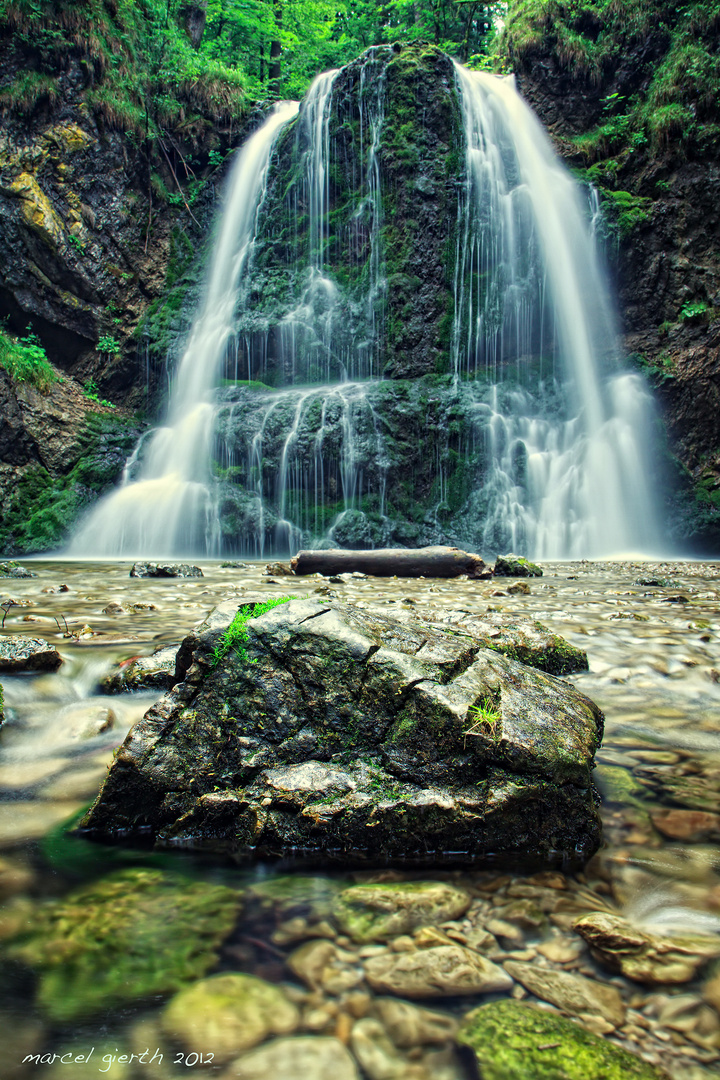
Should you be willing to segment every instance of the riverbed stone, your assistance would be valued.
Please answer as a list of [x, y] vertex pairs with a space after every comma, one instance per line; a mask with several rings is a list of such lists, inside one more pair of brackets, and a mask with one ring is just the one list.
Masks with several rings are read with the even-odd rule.
[[0, 577], [7, 578], [26, 579], [35, 578], [39, 576], [27, 568], [13, 561], [0, 562]]
[[344, 1044], [338, 1038], [321, 1036], [299, 1036], [288, 1038], [280, 1038], [236, 1059], [221, 1076], [221, 1080], [283, 1080], [293, 1078], [305, 1080], [361, 1080], [356, 1063]]
[[556, 1006], [566, 1012], [578, 1015], [584, 1013], [596, 1013], [617, 1028], [625, 1022], [626, 1007], [617, 988], [583, 976], [542, 966], [538, 964], [510, 960], [504, 963], [505, 970], [535, 996]]
[[170, 688], [173, 679], [178, 645], [160, 647], [150, 656], [133, 656], [118, 663], [100, 681], [101, 692], [108, 694], [152, 690], [166, 691]]
[[173, 992], [206, 974], [217, 959], [220, 945], [236, 923], [240, 901], [238, 893], [224, 886], [193, 881], [152, 869], [127, 869], [76, 890], [68, 896], [37, 911], [30, 931], [8, 946], [8, 954], [39, 973], [37, 1002], [52, 1020], [69, 1021], [132, 1001]]
[[158, 845], [241, 852], [258, 856], [282, 856], [291, 851], [328, 859], [395, 858], [428, 864], [452, 852], [452, 859], [474, 862], [492, 853], [542, 860], [566, 857], [579, 863], [596, 849], [601, 833], [591, 770], [602, 730], [602, 713], [570, 684], [486, 648], [470, 634], [419, 622], [401, 622], [382, 611], [314, 598], [294, 599], [246, 622], [242, 650], [222, 648], [223, 636], [242, 603], [237, 598], [221, 605], [179, 649], [176, 674], [185, 680], [162, 698], [130, 732], [83, 827], [98, 838], [153, 836]]
[[129, 576], [137, 578], [198, 578], [204, 576], [201, 568], [195, 565], [180, 563], [160, 563], [136, 562], [132, 567]]
[[443, 945], [409, 952], [399, 953], [390, 950], [364, 961], [366, 981], [378, 993], [392, 993], [414, 999], [507, 991], [512, 988], [513, 980], [503, 969], [479, 954], [460, 945]]
[[523, 557], [509, 553], [503, 556], [498, 556], [496, 560], [493, 572], [494, 576], [499, 577], [539, 577], [543, 575], [542, 569], [539, 565], [534, 563]]
[[482, 1005], [465, 1016], [458, 1034], [458, 1042], [471, 1048], [475, 1055], [482, 1080], [669, 1080], [665, 1073], [625, 1050], [593, 1034], [574, 1022], [527, 1003], [504, 1000]]
[[594, 912], [576, 921], [573, 927], [586, 941], [595, 956], [614, 970], [637, 982], [649, 984], [675, 984], [689, 982], [709, 960], [720, 955], [720, 942], [713, 938], [684, 936], [669, 938], [638, 928], [620, 916], [609, 912]]
[[720, 839], [720, 814], [697, 810], [686, 810], [675, 808], [668, 808], [651, 812], [650, 817], [655, 828], [665, 837], [693, 843], [717, 843]]
[[0, 639], [0, 671], [14, 674], [27, 671], [55, 671], [63, 662], [60, 653], [43, 639], [39, 638], [29, 638], [18, 635], [11, 635]]
[[352, 1029], [351, 1044], [352, 1051], [368, 1080], [403, 1080], [407, 1076], [408, 1062], [398, 1051], [390, 1038], [382, 1023], [371, 1017], [366, 1017], [355, 1023]]
[[336, 899], [334, 914], [342, 930], [356, 941], [363, 944], [405, 934], [425, 925], [433, 925], [457, 918], [465, 913], [470, 906], [471, 898], [468, 893], [444, 882], [424, 882], [411, 881], [374, 884], [360, 884], [343, 890]]
[[298, 1028], [300, 1020], [299, 1010], [279, 987], [249, 974], [231, 973], [211, 976], [180, 991], [166, 1006], [161, 1015], [161, 1027], [164, 1034], [190, 1053], [202, 1047], [214, 1053], [216, 1063], [224, 1064], [240, 1054], [251, 1049], [271, 1035], [288, 1035]]
[[415, 1046], [444, 1044], [455, 1036], [458, 1025], [457, 1019], [451, 1015], [422, 1007], [395, 997], [377, 997], [372, 1003], [372, 1013], [380, 1019], [396, 1046], [403, 1048], [410, 1048]]

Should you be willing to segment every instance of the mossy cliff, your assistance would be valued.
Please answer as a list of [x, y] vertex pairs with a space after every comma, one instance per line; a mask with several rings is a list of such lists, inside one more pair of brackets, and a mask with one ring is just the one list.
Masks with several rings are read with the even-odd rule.
[[503, 46], [505, 69], [515, 71], [519, 89], [548, 128], [560, 153], [579, 176], [597, 186], [604, 215], [608, 255], [616, 278], [626, 349], [655, 386], [668, 446], [666, 467], [655, 480], [667, 491], [668, 516], [680, 544], [716, 551], [720, 542], [720, 179], [716, 165], [720, 88], [720, 5], [714, 0], [694, 0], [686, 5], [605, 2], [519, 0], [511, 4]]
[[[0, 442], [0, 482], [4, 506], [2, 542], [11, 550], [40, 550], [61, 541], [75, 518], [63, 496], [57, 529], [28, 527], [27, 517], [42, 510], [81, 458], [56, 454], [51, 444], [64, 441], [67, 424], [60, 414], [68, 401], [73, 421], [84, 432], [82, 395], [110, 401], [124, 408], [125, 426], [116, 449], [127, 442], [128, 425], [139, 428], [129, 411], [154, 407], [166, 381], [165, 365], [171, 345], [184, 328], [179, 309], [197, 280], [196, 253], [201, 252], [226, 151], [238, 139], [246, 108], [241, 88], [228, 72], [203, 73], [193, 70], [192, 47], [184, 41], [184, 29], [171, 22], [158, 34], [167, 7], [152, 0], [86, 0], [52, 3], [47, 0], [0, 2], [0, 315], [10, 336], [30, 335], [56, 373], [41, 387], [32, 374], [0, 361], [4, 410]], [[80, 503], [86, 502], [120, 474], [112, 452]]]
[[[252, 257], [247, 312], [240, 330], [250, 336], [250, 358], [239, 368], [275, 385], [293, 381], [333, 381], [342, 376], [409, 378], [448, 370], [452, 298], [452, 233], [457, 215], [457, 185], [463, 170], [463, 133], [453, 67], [448, 56], [433, 46], [378, 46], [341, 70], [334, 81], [327, 109], [327, 170], [324, 193], [312, 188], [314, 163], [309, 139], [319, 126], [308, 106], [281, 137], [258, 225], [258, 240]], [[322, 341], [304, 329], [308, 306], [314, 306], [324, 327]], [[324, 275], [340, 291], [314, 295], [310, 266]], [[290, 319], [296, 325], [291, 345], [283, 321]], [[319, 199], [325, 216], [322, 224], [317, 221]]]

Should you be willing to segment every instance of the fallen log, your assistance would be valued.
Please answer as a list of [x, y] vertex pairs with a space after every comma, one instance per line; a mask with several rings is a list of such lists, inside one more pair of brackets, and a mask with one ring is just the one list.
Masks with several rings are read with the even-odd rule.
[[328, 576], [351, 572], [359, 572], [374, 576], [423, 577], [449, 578], [465, 575], [472, 579], [486, 579], [492, 577], [492, 571], [477, 554], [468, 553], [455, 547], [436, 546], [417, 549], [401, 549], [352, 550], [338, 549], [301, 551], [292, 558], [290, 565], [296, 576], [317, 573]]

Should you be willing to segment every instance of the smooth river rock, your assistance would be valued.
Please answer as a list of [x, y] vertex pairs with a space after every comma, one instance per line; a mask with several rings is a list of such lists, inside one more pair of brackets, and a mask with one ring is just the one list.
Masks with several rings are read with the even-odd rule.
[[161, 1014], [161, 1027], [164, 1034], [191, 1053], [199, 1046], [214, 1052], [216, 1063], [223, 1064], [260, 1043], [270, 1035], [288, 1035], [298, 1028], [300, 1017], [298, 1010], [280, 988], [250, 974], [231, 973], [212, 976], [183, 989], [170, 1001]]
[[0, 671], [13, 674], [28, 671], [55, 671], [63, 662], [60, 653], [43, 639], [37, 638], [29, 638], [18, 635], [12, 635], [0, 639]]
[[555, 970], [538, 964], [510, 960], [504, 963], [505, 970], [535, 996], [553, 1004], [564, 1011], [578, 1015], [583, 1013], [598, 1014], [615, 1027], [622, 1025], [625, 1021], [626, 1009], [620, 993], [615, 987], [568, 972]]
[[460, 945], [442, 945], [435, 947], [400, 953], [389, 951], [365, 960], [365, 974], [368, 984], [378, 993], [393, 993], [413, 999], [508, 991], [513, 986], [513, 980], [503, 969], [479, 954]]
[[313, 598], [293, 599], [245, 623], [240, 647], [225, 636], [241, 602], [236, 598], [221, 605], [180, 647], [175, 676], [185, 680], [153, 706], [128, 735], [83, 826], [92, 836], [115, 839], [153, 836], [158, 845], [233, 852], [264, 857], [304, 854], [323, 860], [361, 861], [391, 858], [425, 865], [446, 858], [465, 863], [480, 861], [489, 853], [532, 860], [581, 862], [599, 846], [600, 826], [591, 772], [602, 731], [602, 713], [568, 683], [488, 648], [468, 630], [416, 620], [400, 621], [382, 611]]
[[575, 922], [574, 928], [586, 941], [597, 958], [614, 970], [637, 982], [651, 984], [673, 984], [689, 982], [711, 958], [720, 956], [720, 943], [716, 938], [683, 936], [670, 938], [654, 934], [634, 926], [620, 916], [605, 912], [594, 912]]
[[334, 915], [342, 930], [360, 944], [410, 933], [420, 926], [437, 924], [460, 917], [470, 907], [471, 897], [467, 892], [442, 882], [409, 882], [357, 885], [344, 890], [337, 897], [334, 908]]
[[313, 1036], [301, 1036], [292, 1038], [279, 1038], [235, 1060], [221, 1076], [221, 1080], [293, 1080], [361, 1080], [355, 1061], [343, 1043], [338, 1038]]

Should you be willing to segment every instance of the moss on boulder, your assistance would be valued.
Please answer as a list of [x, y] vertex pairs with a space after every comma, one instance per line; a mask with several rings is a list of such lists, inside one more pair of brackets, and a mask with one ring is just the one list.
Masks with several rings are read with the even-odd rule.
[[8, 947], [6, 954], [39, 972], [38, 1003], [52, 1020], [67, 1021], [99, 1013], [127, 1002], [170, 993], [203, 976], [216, 961], [219, 947], [236, 922], [240, 901], [238, 893], [221, 885], [196, 882], [156, 870], [130, 868], [78, 889], [60, 901], [38, 909], [30, 929]]
[[527, 1004], [506, 1000], [484, 1005], [466, 1015], [457, 1037], [460, 1043], [471, 1048], [475, 1055], [483, 1080], [667, 1080], [666, 1075], [634, 1055], [562, 1017]]

